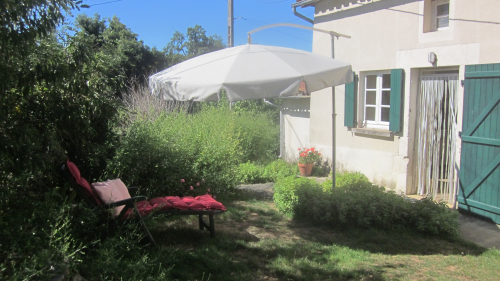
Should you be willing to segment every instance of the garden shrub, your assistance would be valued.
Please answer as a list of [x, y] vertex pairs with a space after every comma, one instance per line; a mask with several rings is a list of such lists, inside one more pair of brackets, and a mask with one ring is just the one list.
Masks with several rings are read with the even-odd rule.
[[[336, 187], [339, 188], [355, 188], [355, 189], [359, 188], [368, 187], [372, 185], [372, 184], [365, 175], [359, 172], [354, 172], [342, 171], [336, 173]], [[332, 188], [333, 184], [331, 179], [329, 179], [322, 184], [324, 192], [332, 192]]]
[[269, 181], [276, 182], [280, 179], [289, 176], [298, 174], [299, 172], [298, 166], [294, 163], [288, 163], [280, 159], [272, 162], [267, 165], [266, 166], [264, 172], [264, 177]]
[[256, 183], [275, 182], [282, 178], [289, 176], [298, 174], [298, 166], [294, 163], [288, 163], [280, 159], [278, 159], [269, 163], [265, 166], [249, 162], [240, 164], [239, 169], [240, 183]]
[[[155, 101], [151, 96], [148, 89], [140, 86], [131, 88], [125, 99], [126, 110], [122, 113], [127, 119], [121, 126], [122, 136], [116, 148], [116, 156], [108, 163], [107, 178], [121, 178], [128, 185], [136, 185], [142, 188], [142, 193], [148, 196], [199, 194], [210, 189], [213, 194], [230, 190], [240, 182], [250, 183], [265, 182], [264, 169], [249, 163], [262, 163], [275, 156], [279, 145], [279, 127], [270, 121], [266, 112], [261, 113], [244, 109], [234, 111], [229, 108], [227, 100], [223, 99], [219, 102], [203, 103], [190, 103]], [[204, 181], [204, 188], [200, 188], [196, 185]], [[182, 185], [180, 179], [185, 181]], [[190, 190], [191, 185], [195, 191]]]
[[162, 115], [153, 121], [135, 120], [126, 131], [118, 147], [116, 156], [109, 165], [108, 173], [109, 177], [120, 178], [128, 185], [138, 185], [147, 196], [183, 195], [187, 190], [184, 185], [180, 186], [180, 180], [199, 182], [204, 180], [208, 187], [211, 187], [213, 192], [220, 192], [235, 186], [237, 179], [237, 169], [242, 157], [240, 141], [229, 111], [219, 108], [207, 108], [195, 114], [188, 114], [184, 112], [173, 112]]
[[241, 111], [233, 115], [235, 127], [239, 134], [243, 162], [250, 161], [260, 163], [264, 163], [277, 158], [279, 150], [280, 139], [279, 138], [279, 125], [273, 124], [269, 119], [269, 117], [267, 113]]
[[238, 173], [239, 177], [239, 182], [242, 183], [263, 183], [267, 182], [267, 178], [264, 175], [264, 168], [261, 166], [253, 164], [254, 163], [246, 162], [248, 163], [243, 163], [239, 165], [239, 169]]
[[274, 187], [274, 193], [273, 197], [277, 207], [279, 211], [283, 212], [289, 215], [292, 215], [297, 207], [300, 199], [298, 196], [298, 190], [300, 189], [307, 190], [316, 187], [317, 183], [313, 179], [301, 178], [297, 178], [294, 176], [290, 176], [279, 179], [275, 184]]
[[424, 199], [414, 202], [408, 200], [392, 191], [387, 191], [382, 187], [371, 184], [365, 176], [360, 173], [344, 172], [338, 174], [336, 178], [337, 186], [333, 189], [331, 180], [325, 182], [321, 185], [311, 180], [305, 181], [301, 178], [288, 177], [276, 183], [274, 198], [279, 210], [288, 213], [292, 213], [295, 219], [309, 221], [319, 225], [334, 226], [354, 226], [364, 228], [376, 227], [382, 229], [391, 229], [406, 228], [429, 234], [455, 236], [458, 232], [458, 214], [447, 207], [445, 203], [438, 203], [429, 198]]

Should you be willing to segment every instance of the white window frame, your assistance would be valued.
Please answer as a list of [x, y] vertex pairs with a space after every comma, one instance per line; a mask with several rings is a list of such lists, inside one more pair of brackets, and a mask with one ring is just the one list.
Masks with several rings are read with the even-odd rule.
[[[364, 79], [362, 95], [363, 107], [363, 118], [367, 128], [373, 128], [380, 129], [389, 130], [389, 126], [390, 122], [381, 120], [381, 114], [382, 108], [390, 108], [390, 104], [388, 105], [382, 105], [382, 91], [391, 91], [391, 88], [382, 88], [383, 78], [383, 74], [391, 74], [390, 70], [387, 71], [383, 71], [367, 72], [363, 74], [363, 79]], [[375, 106], [366, 104], [366, 94], [367, 90], [373, 91], [374, 90], [376, 91], [376, 102]], [[375, 107], [375, 121], [366, 120], [366, 107]], [[376, 75], [376, 88], [374, 89], [367, 89], [367, 79], [369, 75]]]
[[[450, 1], [448, 0], [432, 0], [432, 31], [434, 31], [445, 30], [449, 28], [450, 23], [450, 21], [448, 26], [439, 28], [437, 27], [438, 19], [441, 18], [448, 17], [449, 20], [450, 12]], [[447, 16], [438, 16], [437, 13], [437, 7], [444, 4], [448, 4], [449, 6], [449, 11]]]

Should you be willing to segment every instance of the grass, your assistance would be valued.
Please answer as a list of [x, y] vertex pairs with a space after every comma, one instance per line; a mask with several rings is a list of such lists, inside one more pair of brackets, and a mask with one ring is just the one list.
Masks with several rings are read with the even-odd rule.
[[499, 275], [500, 251], [485, 249], [460, 239], [444, 239], [401, 231], [392, 232], [370, 229], [350, 229], [320, 228], [298, 223], [278, 212], [270, 197], [262, 193], [256, 195], [248, 191], [239, 190], [235, 200], [226, 202], [229, 211], [216, 217], [216, 237], [212, 239], [204, 232], [197, 230], [197, 220], [196, 216], [165, 219], [159, 219], [150, 222], [153, 234], [159, 244], [159, 251], [171, 252], [169, 262], [175, 264], [170, 271], [171, 277], [178, 280], [497, 280]]

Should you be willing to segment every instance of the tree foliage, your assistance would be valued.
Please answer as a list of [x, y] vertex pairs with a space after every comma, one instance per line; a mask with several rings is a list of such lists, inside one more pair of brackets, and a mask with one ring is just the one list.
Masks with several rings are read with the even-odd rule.
[[201, 54], [217, 51], [226, 47], [221, 37], [216, 35], [207, 36], [204, 28], [197, 24], [195, 27], [188, 27], [186, 35], [178, 31], [174, 32], [173, 36], [170, 41], [164, 49], [167, 55], [171, 57], [174, 64]]
[[125, 26], [116, 16], [106, 19], [102, 19], [97, 14], [93, 17], [89, 17], [84, 14], [80, 14], [76, 20], [77, 32], [75, 37], [79, 40], [87, 39], [94, 55], [94, 63], [99, 72], [103, 73], [110, 81], [116, 96], [121, 96], [129, 85], [129, 81], [137, 80], [141, 83], [145, 83], [147, 76], [163, 69], [171, 65], [169, 57], [163, 52], [159, 51], [155, 48], [151, 49], [141, 41], [137, 39], [138, 35]]
[[79, 8], [78, 5], [83, 1], [65, 0], [53, 0], [49, 1], [43, 0], [4, 0], [0, 2], [0, 30], [1, 52], [5, 46], [11, 45], [15, 47], [21, 47], [26, 46], [26, 43], [33, 43], [36, 38], [45, 36], [54, 30], [56, 26], [64, 20], [64, 13], [69, 11], [73, 8]]

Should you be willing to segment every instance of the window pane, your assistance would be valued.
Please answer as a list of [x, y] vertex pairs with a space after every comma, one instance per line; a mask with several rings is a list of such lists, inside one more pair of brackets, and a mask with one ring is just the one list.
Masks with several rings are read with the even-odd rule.
[[366, 91], [366, 104], [369, 105], [376, 105], [376, 91]]
[[383, 74], [383, 83], [382, 88], [390, 88], [391, 86], [391, 75], [389, 74]]
[[382, 105], [390, 105], [390, 95], [391, 91], [389, 90], [385, 90], [383, 91], [382, 92]]
[[381, 108], [381, 121], [388, 122], [389, 122], [390, 108]]
[[366, 88], [369, 89], [376, 89], [376, 85], [377, 75], [367, 75], [366, 78]]
[[445, 3], [447, 4], [438, 5], [437, 8], [437, 15], [438, 17], [441, 16], [449, 15], [449, 3]]
[[375, 121], [375, 108], [373, 107], [366, 107], [366, 114], [365, 119], [369, 121]]
[[448, 27], [449, 25], [449, 17], [440, 17], [442, 18], [438, 18], [437, 25], [438, 30], [439, 28]]

